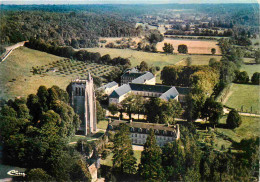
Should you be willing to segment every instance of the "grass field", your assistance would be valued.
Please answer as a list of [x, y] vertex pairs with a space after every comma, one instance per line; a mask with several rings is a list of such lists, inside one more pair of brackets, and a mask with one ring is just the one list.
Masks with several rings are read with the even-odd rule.
[[[112, 151], [107, 157], [105, 160], [101, 160], [101, 163], [102, 165], [111, 166], [113, 165], [112, 161], [113, 155]], [[141, 157], [141, 153], [142, 151], [135, 150], [134, 153], [134, 155], [137, 160], [137, 165], [139, 165]]]
[[244, 66], [243, 64], [240, 71], [245, 71], [248, 73], [250, 80], [252, 76], [255, 72], [260, 72], [260, 64], [248, 65], [244, 64]]
[[[235, 130], [221, 128], [217, 128], [218, 132], [222, 133], [237, 142], [240, 142], [240, 140], [256, 136], [260, 137], [260, 124], [259, 126], [260, 118], [258, 117], [251, 117], [241, 116], [242, 122], [242, 123], [239, 127], [234, 129]], [[226, 120], [227, 116], [226, 116], [221, 119], [220, 123], [226, 123]]]
[[187, 58], [187, 57], [191, 57], [194, 63], [201, 64], [208, 64], [208, 62], [211, 58], [215, 58], [220, 61], [221, 57], [221, 56], [201, 55], [173, 55], [161, 53], [154, 53], [139, 51], [128, 49], [123, 49], [103, 48], [88, 48], [87, 50], [91, 52], [99, 52], [102, 56], [106, 54], [110, 54], [111, 58], [119, 57], [128, 58], [130, 59], [132, 66], [136, 66], [140, 64], [142, 61], [146, 61], [149, 65], [152, 65], [161, 67], [161, 69], [166, 65], [173, 65], [180, 61]]
[[103, 121], [99, 121], [97, 125], [97, 128], [100, 129], [106, 130], [107, 129], [108, 121], [106, 120], [101, 120]]
[[[211, 54], [211, 49], [214, 48], [216, 49], [216, 55], [220, 55], [221, 53], [221, 51], [218, 45], [217, 46], [218, 42], [213, 40], [206, 40], [186, 39], [180, 39], [168, 38], [164, 38], [164, 40], [156, 45], [158, 51], [163, 52], [164, 43], [169, 43], [173, 45], [174, 49], [174, 53], [178, 53], [178, 45], [184, 44], [187, 45], [188, 49], [188, 53], [193, 54]], [[103, 37], [99, 39], [102, 40], [106, 40], [106, 43], [100, 43], [100, 46], [104, 46], [108, 44], [109, 43], [113, 43], [118, 46], [117, 41], [118, 41], [122, 40], [122, 38], [110, 37]], [[135, 42], [135, 47], [136, 47], [138, 42], [140, 42], [143, 37], [142, 38], [138, 37], [131, 37], [131, 42]], [[123, 39], [127, 40], [130, 38], [125, 38]]]
[[[19, 48], [14, 50], [10, 55], [4, 62], [0, 63], [0, 98], [8, 99], [13, 98], [19, 96], [26, 96], [32, 93], [36, 93], [39, 86], [44, 85], [50, 87], [56, 85], [65, 90], [71, 80], [79, 77], [82, 78], [86, 78], [89, 72], [91, 72], [93, 76], [101, 76], [109, 73], [112, 66], [92, 64], [89, 64], [77, 61], [65, 60], [64, 58], [56, 56], [24, 47]], [[34, 75], [32, 71], [32, 66], [38, 69], [43, 73]], [[56, 69], [56, 72], [46, 71], [51, 68]]]
[[250, 112], [252, 106], [252, 109], [253, 113], [258, 112], [259, 114], [259, 106], [260, 108], [259, 99], [259, 87], [258, 85], [240, 84], [232, 84], [232, 86], [230, 90], [230, 95], [226, 102], [227, 103], [222, 103], [228, 106], [236, 109], [241, 110], [242, 105], [243, 107], [243, 111], [246, 112]]
[[218, 42], [217, 41], [209, 40], [201, 40], [183, 39], [175, 39], [165, 38], [163, 41], [158, 43], [157, 46], [157, 50], [159, 51], [163, 51], [164, 43], [169, 43], [173, 45], [175, 54], [176, 53], [178, 53], [178, 45], [184, 44], [187, 45], [188, 49], [188, 53], [193, 54], [211, 54], [211, 49], [214, 48], [216, 49], [216, 54], [219, 55], [221, 54], [221, 51], [218, 45], [217, 46]]

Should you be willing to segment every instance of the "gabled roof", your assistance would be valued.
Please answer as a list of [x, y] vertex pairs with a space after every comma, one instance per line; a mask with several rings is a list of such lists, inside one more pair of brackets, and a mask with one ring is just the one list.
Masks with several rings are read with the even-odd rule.
[[179, 94], [176, 88], [174, 87], [171, 88], [160, 96], [159, 98], [167, 100], [172, 99], [173, 99], [177, 96], [179, 95]]
[[117, 98], [131, 91], [131, 89], [129, 85], [130, 84], [125, 84], [121, 86], [113, 91], [109, 97], [113, 98]]
[[157, 85], [149, 85], [143, 84], [129, 83], [130, 86], [132, 90], [137, 91], [155, 92], [159, 93], [163, 93], [167, 91], [171, 88], [172, 88], [171, 86]]
[[129, 72], [131, 73], [127, 72], [125, 73], [120, 77], [126, 77], [137, 78], [143, 75], [144, 74], [146, 73], [133, 73]]
[[146, 72], [146, 73], [140, 76], [133, 80], [132, 79], [132, 83], [138, 83], [142, 84], [143, 83], [147, 80], [149, 80], [155, 77], [151, 72]]
[[188, 95], [190, 92], [190, 88], [186, 87], [176, 87], [176, 88], [179, 93], [179, 94], [184, 95]]
[[112, 82], [110, 82], [105, 85], [104, 85], [98, 89], [104, 89], [104, 90], [108, 88], [111, 88], [117, 85], [119, 85], [114, 81]]

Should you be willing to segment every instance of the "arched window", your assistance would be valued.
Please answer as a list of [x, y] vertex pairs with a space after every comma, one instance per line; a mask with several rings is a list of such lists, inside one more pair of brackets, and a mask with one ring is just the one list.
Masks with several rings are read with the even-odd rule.
[[76, 97], [78, 94], [78, 88], [76, 86]]
[[84, 96], [84, 88], [82, 88], [82, 96]]

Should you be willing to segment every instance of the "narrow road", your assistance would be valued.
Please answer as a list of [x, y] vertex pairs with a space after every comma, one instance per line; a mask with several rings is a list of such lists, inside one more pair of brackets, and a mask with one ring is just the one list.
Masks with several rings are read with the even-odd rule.
[[11, 53], [13, 50], [19, 47], [24, 46], [25, 43], [29, 41], [22, 41], [24, 42], [20, 42], [15, 44], [11, 46], [5, 47], [6, 51], [7, 52], [3, 53], [1, 57], [0, 56], [1, 60], [0, 58], [0, 63], [4, 61]]
[[[239, 115], [243, 116], [247, 116], [260, 117], [260, 115], [259, 114], [255, 114], [249, 113], [238, 112], [239, 114]], [[228, 114], [230, 111], [226, 108], [223, 109], [223, 110], [225, 114]]]

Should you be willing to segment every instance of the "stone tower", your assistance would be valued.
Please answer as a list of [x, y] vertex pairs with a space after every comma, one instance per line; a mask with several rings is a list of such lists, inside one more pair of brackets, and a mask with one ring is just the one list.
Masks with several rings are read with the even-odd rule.
[[96, 133], [97, 127], [96, 106], [96, 100], [95, 96], [93, 79], [90, 74], [89, 75], [88, 79], [80, 79], [72, 80], [71, 85], [72, 86], [71, 95], [72, 96], [71, 101], [72, 106], [77, 114], [78, 114], [82, 122], [81, 126], [80, 126], [79, 130], [84, 132], [85, 135]]

